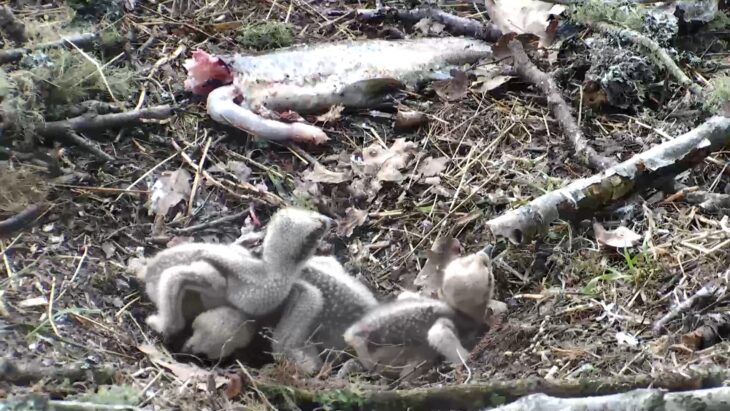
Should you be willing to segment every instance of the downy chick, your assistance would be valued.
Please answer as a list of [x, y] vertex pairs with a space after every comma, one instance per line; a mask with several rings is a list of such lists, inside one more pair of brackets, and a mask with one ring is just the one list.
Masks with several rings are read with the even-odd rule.
[[[262, 258], [255, 258], [245, 248], [233, 245], [221, 246], [215, 248], [199, 244], [186, 244], [163, 251], [165, 256], [153, 258], [145, 273], [148, 293], [158, 308], [158, 313], [147, 318], [147, 325], [167, 337], [182, 330], [186, 323], [183, 313], [183, 296], [190, 291], [199, 293], [204, 301], [203, 307], [208, 308], [228, 304], [240, 310], [247, 318], [256, 319], [272, 313], [283, 304], [300, 274], [302, 266], [313, 254], [319, 241], [331, 224], [331, 219], [318, 213], [296, 208], [283, 208], [274, 214], [267, 228], [263, 244]], [[180, 251], [177, 247], [186, 247]]]
[[186, 352], [205, 355], [209, 359], [225, 358], [237, 350], [248, 346], [256, 334], [258, 326], [255, 321], [247, 318], [241, 311], [229, 306], [221, 306], [203, 312], [196, 317], [192, 323], [193, 334], [185, 343], [182, 348], [182, 352]]
[[[377, 301], [372, 293], [366, 286], [346, 272], [340, 263], [334, 257], [315, 256], [308, 260], [284, 305], [281, 316], [274, 328], [272, 339], [272, 351], [295, 363], [305, 374], [312, 374], [322, 367], [322, 359], [327, 357], [326, 350], [344, 350], [347, 346], [342, 335], [346, 329], [369, 310], [377, 305]], [[202, 336], [213, 333], [216, 335], [203, 343], [201, 339], [185, 342], [186, 351], [196, 353], [204, 351], [221, 352], [220, 346], [227, 340], [236, 341], [239, 348], [245, 346], [239, 343], [244, 339], [231, 334], [237, 329], [234, 322], [213, 330], [206, 322], [193, 323], [194, 335]], [[245, 317], [240, 315], [240, 321], [245, 321]], [[314, 321], [309, 320], [314, 315]]]
[[[274, 353], [281, 353], [293, 360], [303, 372], [310, 375], [322, 367], [322, 357], [329, 357], [328, 351], [343, 351], [347, 346], [342, 334], [349, 326], [378, 304], [372, 292], [362, 283], [345, 271], [344, 267], [333, 257], [316, 256], [311, 258], [303, 270], [299, 282], [312, 287], [319, 292], [292, 294], [288, 299], [281, 318], [274, 330], [272, 348]], [[313, 322], [301, 321], [313, 313], [317, 314]], [[315, 294], [321, 298], [321, 304], [316, 301]], [[334, 362], [338, 357], [335, 353]]]
[[399, 377], [414, 376], [431, 366], [442, 356], [455, 367], [467, 359], [468, 352], [464, 345], [465, 340], [469, 346], [476, 342], [476, 337], [486, 329], [485, 313], [493, 293], [494, 281], [491, 270], [491, 263], [487, 255], [481, 252], [453, 260], [444, 269], [443, 281], [439, 290], [442, 301], [411, 292], [402, 292], [394, 302], [377, 307], [351, 326], [345, 333], [345, 339], [355, 350], [363, 366], [369, 370], [391, 375], [400, 370]]
[[441, 355], [455, 367], [468, 358], [468, 350], [462, 345], [459, 334], [478, 324], [458, 313], [442, 301], [413, 294], [376, 307], [347, 329], [343, 338], [355, 351], [361, 364], [368, 370], [391, 376], [398, 376], [402, 378], [413, 377], [434, 365]]
[[[208, 274], [212, 284], [232, 274], [231, 270], [237, 270], [246, 265], [253, 256], [250, 251], [242, 246], [206, 243], [185, 243], [160, 251], [153, 257], [141, 262], [130, 263], [130, 270], [135, 271], [137, 277], [145, 283], [146, 294], [155, 305], [159, 307], [160, 299], [160, 280], [163, 274], [168, 275], [174, 275], [197, 270], [203, 275]], [[200, 289], [187, 288], [178, 296], [183, 300], [181, 304], [183, 317], [186, 323], [190, 322], [203, 311], [226, 304], [225, 296], [211, 287]]]
[[458, 311], [465, 314], [477, 322], [486, 321], [487, 311], [494, 294], [494, 279], [492, 271], [491, 261], [487, 254], [482, 251], [452, 260], [445, 268], [441, 286], [439, 290], [439, 298]]

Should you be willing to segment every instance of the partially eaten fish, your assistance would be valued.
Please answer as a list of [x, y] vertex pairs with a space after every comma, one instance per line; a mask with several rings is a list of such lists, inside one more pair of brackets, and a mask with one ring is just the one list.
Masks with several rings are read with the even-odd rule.
[[[463, 38], [424, 38], [420, 39], [391, 41], [381, 40], [352, 41], [310, 46], [299, 46], [257, 56], [212, 56], [202, 50], [196, 50], [185, 63], [188, 74], [185, 89], [200, 95], [207, 95], [207, 111], [214, 120], [246, 131], [256, 136], [280, 142], [291, 141], [320, 144], [329, 139], [321, 128], [303, 122], [299, 114], [322, 113], [336, 105], [352, 108], [368, 108], [380, 104], [389, 93], [431, 79], [457, 65], [474, 63], [480, 59], [493, 56], [491, 46], [483, 41]], [[281, 120], [294, 118], [300, 121], [287, 123]]]

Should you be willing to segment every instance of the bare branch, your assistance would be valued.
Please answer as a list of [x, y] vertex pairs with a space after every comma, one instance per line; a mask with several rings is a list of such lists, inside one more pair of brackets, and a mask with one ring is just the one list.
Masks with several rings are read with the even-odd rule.
[[150, 108], [135, 110], [119, 113], [114, 113], [102, 115], [92, 114], [84, 115], [65, 120], [46, 123], [45, 125], [38, 130], [39, 135], [52, 136], [64, 133], [68, 129], [78, 132], [107, 129], [141, 124], [148, 120], [164, 120], [174, 115], [172, 106], [164, 105]]
[[392, 17], [405, 22], [416, 23], [422, 19], [429, 18], [436, 22], [443, 24], [446, 31], [454, 35], [458, 36], [462, 35], [482, 39], [489, 42], [496, 42], [502, 35], [501, 31], [492, 23], [483, 23], [473, 19], [457, 16], [434, 7], [425, 7], [415, 8], [411, 10], [399, 10], [388, 6], [375, 9], [361, 9], [357, 11], [357, 18], [364, 21], [370, 20], [374, 20], [387, 17]]
[[644, 411], [681, 410], [690, 408], [708, 410], [724, 410], [730, 402], [730, 388], [726, 387], [673, 393], [668, 393], [655, 389], [640, 389], [618, 394], [606, 396], [579, 398], [561, 398], [553, 397], [543, 394], [534, 394], [530, 395], [510, 404], [491, 409], [495, 411], [525, 411], [538, 409], [542, 411], [601, 411], [605, 410], [620, 411]]
[[527, 204], [488, 221], [487, 224], [493, 235], [506, 237], [514, 244], [529, 242], [546, 229], [550, 223], [558, 219], [573, 220], [587, 216], [587, 212], [595, 211], [626, 198], [631, 194], [650, 187], [654, 187], [684, 171], [704, 160], [710, 153], [720, 150], [730, 144], [730, 118], [714, 116], [698, 127], [674, 139], [654, 147], [600, 173], [587, 178], [577, 180], [563, 188], [544, 194]]
[[27, 207], [19, 213], [7, 219], [0, 221], [0, 237], [8, 236], [31, 225], [34, 221], [45, 212], [47, 208], [47, 204], [34, 204]]

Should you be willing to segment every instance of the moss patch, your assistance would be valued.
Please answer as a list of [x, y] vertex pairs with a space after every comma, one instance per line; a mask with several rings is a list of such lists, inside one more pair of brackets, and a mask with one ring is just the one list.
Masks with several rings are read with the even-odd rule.
[[260, 51], [290, 46], [294, 40], [292, 29], [288, 24], [274, 21], [266, 21], [264, 22], [250, 25], [243, 28], [237, 39], [244, 47]]

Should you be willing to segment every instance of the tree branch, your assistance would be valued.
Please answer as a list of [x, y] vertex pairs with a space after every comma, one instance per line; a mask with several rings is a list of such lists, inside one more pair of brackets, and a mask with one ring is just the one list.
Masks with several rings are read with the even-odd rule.
[[415, 8], [411, 10], [400, 10], [386, 6], [375, 9], [363, 9], [357, 10], [357, 18], [364, 21], [381, 19], [379, 18], [392, 17], [410, 23], [416, 23], [422, 19], [429, 18], [436, 22], [443, 24], [446, 31], [453, 35], [459, 36], [463, 35], [480, 39], [490, 42], [496, 42], [502, 35], [501, 31], [492, 23], [483, 23], [473, 19], [458, 16], [446, 12], [435, 7], [425, 7]]
[[710, 153], [721, 150], [730, 144], [730, 118], [715, 116], [696, 128], [674, 139], [654, 147], [600, 173], [587, 178], [577, 180], [562, 188], [545, 194], [527, 204], [488, 221], [487, 225], [494, 235], [506, 237], [515, 245], [531, 241], [540, 233], [546, 230], [549, 224], [558, 219], [571, 220], [575, 221], [586, 217], [588, 212], [595, 211], [626, 198], [630, 195], [644, 189], [655, 186], [704, 160]]

